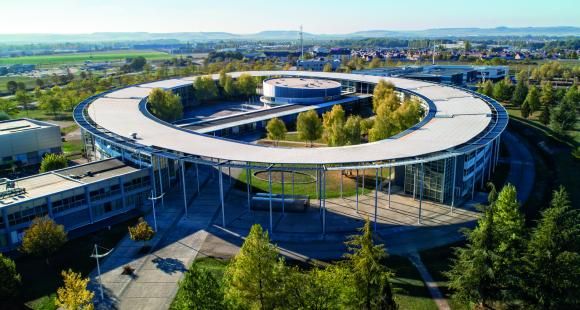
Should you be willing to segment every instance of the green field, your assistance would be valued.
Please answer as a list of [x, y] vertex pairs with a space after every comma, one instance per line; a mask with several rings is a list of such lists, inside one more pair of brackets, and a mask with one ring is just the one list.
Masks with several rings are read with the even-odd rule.
[[125, 59], [139, 56], [143, 56], [148, 60], [156, 60], [169, 59], [173, 57], [172, 55], [162, 52], [154, 51], [140, 51], [129, 50], [125, 51], [92, 52], [77, 53], [54, 55], [28, 56], [5, 58], [0, 58], [0, 65], [23, 64], [33, 64], [37, 65], [46, 64], [68, 64], [81, 63], [85, 61], [90, 61], [97, 62], [106, 61], [125, 60]]

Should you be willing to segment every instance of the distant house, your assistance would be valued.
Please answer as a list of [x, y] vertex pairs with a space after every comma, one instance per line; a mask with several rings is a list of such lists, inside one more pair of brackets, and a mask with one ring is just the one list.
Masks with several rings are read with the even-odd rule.
[[332, 68], [333, 71], [337, 70], [340, 66], [341, 62], [340, 60], [333, 60], [321, 58], [316, 58], [318, 59], [300, 60], [297, 63], [297, 67], [299, 70], [312, 71], [321, 71], [325, 68], [323, 67], [327, 64], [331, 64]]

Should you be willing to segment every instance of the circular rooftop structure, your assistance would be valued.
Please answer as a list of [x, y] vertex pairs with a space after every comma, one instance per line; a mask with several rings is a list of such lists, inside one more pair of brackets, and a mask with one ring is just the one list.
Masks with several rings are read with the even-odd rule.
[[290, 103], [299, 104], [314, 104], [337, 99], [340, 97], [342, 87], [341, 83], [331, 80], [323, 79], [294, 77], [286, 77], [282, 78], [276, 78], [266, 79], [263, 83], [263, 93], [262, 102], [269, 104], [286, 104]]

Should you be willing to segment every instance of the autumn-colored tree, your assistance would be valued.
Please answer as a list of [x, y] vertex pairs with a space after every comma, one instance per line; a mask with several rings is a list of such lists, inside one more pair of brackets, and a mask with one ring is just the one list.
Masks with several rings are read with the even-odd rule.
[[145, 246], [147, 241], [151, 240], [155, 234], [155, 232], [151, 226], [141, 217], [138, 222], [135, 226], [130, 226], [128, 227], [130, 239], [139, 242], [143, 242], [143, 246]]
[[94, 309], [94, 305], [92, 301], [94, 296], [93, 292], [87, 289], [87, 286], [90, 280], [89, 278], [83, 278], [81, 274], [73, 271], [69, 269], [68, 271], [62, 271], [64, 286], [57, 289], [57, 297], [55, 302], [56, 306], [61, 307], [66, 310], [90, 310]]
[[29, 228], [24, 231], [22, 240], [21, 251], [28, 254], [45, 257], [47, 265], [49, 263], [48, 258], [62, 246], [67, 240], [67, 236], [63, 225], [57, 225], [52, 219], [47, 216], [43, 217], [35, 218], [32, 222]]

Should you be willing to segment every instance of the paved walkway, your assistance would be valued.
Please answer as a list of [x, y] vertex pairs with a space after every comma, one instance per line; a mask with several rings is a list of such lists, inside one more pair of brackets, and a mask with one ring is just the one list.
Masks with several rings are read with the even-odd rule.
[[[96, 292], [97, 308], [102, 309], [167, 309], [174, 297], [177, 290], [178, 282], [197, 255], [208, 234], [206, 229], [216, 215], [219, 204], [219, 189], [216, 178], [209, 180], [202, 188], [201, 193], [189, 205], [189, 217], [184, 217], [183, 197], [181, 191], [177, 189], [169, 193], [165, 199], [165, 208], [159, 208], [157, 217], [158, 231], [151, 243], [153, 251], [145, 255], [139, 254], [140, 245], [126, 237], [120, 242], [112, 253], [101, 262], [102, 280], [105, 291], [105, 300], [100, 302], [98, 285], [96, 281], [96, 270], [91, 275], [91, 289]], [[135, 269], [134, 276], [121, 275], [124, 265], [129, 265]], [[152, 224], [152, 213], [145, 218]]]
[[450, 306], [439, 289], [438, 284], [434, 281], [427, 268], [423, 263], [418, 253], [414, 252], [407, 254], [407, 258], [411, 261], [418, 271], [432, 297], [432, 298], [437, 305], [440, 310], [449, 310]]

